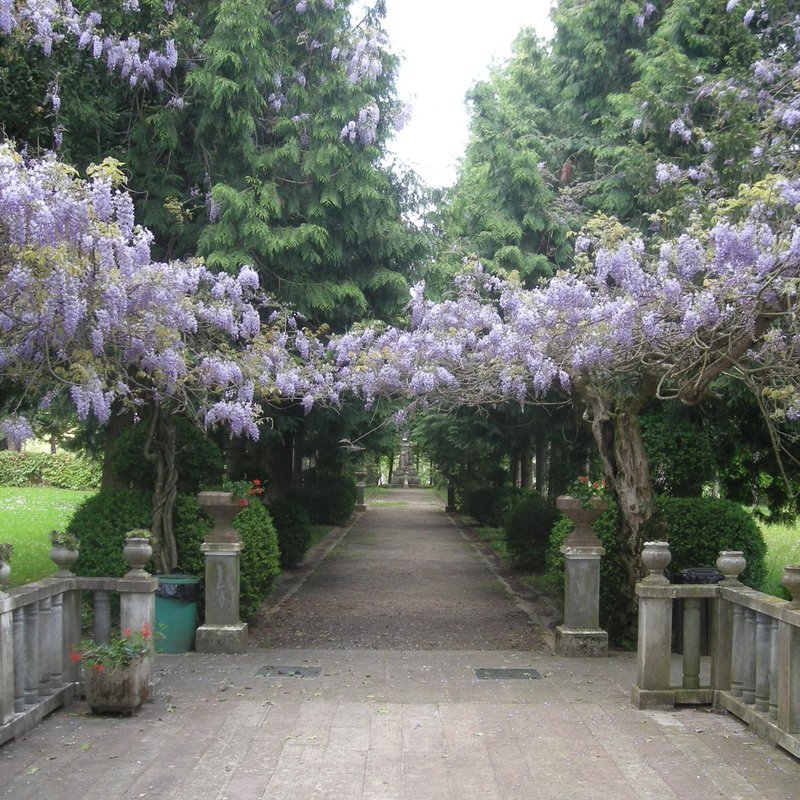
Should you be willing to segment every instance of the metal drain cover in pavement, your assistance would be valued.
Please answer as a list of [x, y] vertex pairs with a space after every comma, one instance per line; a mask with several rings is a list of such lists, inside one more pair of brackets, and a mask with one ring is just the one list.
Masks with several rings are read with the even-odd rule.
[[312, 666], [314, 667], [292, 666], [264, 666], [255, 671], [257, 676], [271, 677], [278, 676], [284, 676], [306, 678], [317, 678], [321, 675], [322, 667]]
[[531, 668], [527, 669], [519, 668], [479, 668], [475, 670], [476, 679], [481, 680], [495, 680], [518, 679], [539, 679], [543, 677], [537, 670]]

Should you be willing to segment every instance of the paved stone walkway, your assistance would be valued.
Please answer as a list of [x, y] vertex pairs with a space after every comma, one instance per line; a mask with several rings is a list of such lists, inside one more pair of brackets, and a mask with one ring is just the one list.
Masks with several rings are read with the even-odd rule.
[[[331, 641], [304, 647], [254, 648], [244, 656], [216, 657], [194, 654], [157, 657], [157, 698], [132, 720], [88, 716], [82, 702], [56, 713], [24, 739], [0, 746], [0, 798], [19, 800], [146, 798], [189, 800], [311, 800], [568, 800], [687, 799], [800, 800], [800, 762], [755, 737], [733, 717], [690, 708], [668, 713], [635, 711], [628, 701], [635, 664], [632, 654], [613, 653], [608, 659], [560, 659], [552, 656], [518, 614], [518, 602], [489, 588], [494, 578], [483, 560], [444, 517], [408, 501], [407, 505], [371, 509], [342, 537], [316, 570], [300, 570], [301, 586], [294, 592], [285, 584], [276, 599], [280, 606], [262, 617], [259, 635], [302, 640], [307, 622], [333, 632]], [[398, 546], [387, 520], [401, 514], [405, 531], [412, 530], [417, 513], [450, 542], [437, 544], [463, 565], [453, 571], [460, 576], [472, 559], [474, 584], [464, 580], [463, 590], [505, 604], [512, 620], [499, 636], [532, 636], [533, 649], [486, 649], [488, 623], [477, 624], [471, 649], [466, 631], [457, 625], [448, 649], [439, 649], [436, 629], [420, 622], [420, 608], [403, 622], [404, 601], [386, 599], [390, 584], [377, 577], [368, 589], [352, 574], [353, 588], [382, 611], [365, 627], [348, 635], [349, 623], [312, 620], [304, 596], [329, 607], [334, 617], [355, 620], [346, 582], [336, 586], [336, 598], [317, 595], [316, 581], [330, 581], [332, 563], [346, 570], [347, 560], [366, 547], [372, 530], [376, 577], [380, 568], [379, 548]], [[536, 669], [541, 677], [531, 680], [478, 680], [476, 668]], [[386, 608], [400, 620], [391, 627], [401, 648], [379, 647], [386, 637]], [[268, 673], [267, 667], [322, 670], [318, 677]], [[444, 568], [433, 571], [446, 583], [451, 574]], [[269, 620], [282, 620], [283, 633]], [[464, 612], [474, 608], [464, 597]]]

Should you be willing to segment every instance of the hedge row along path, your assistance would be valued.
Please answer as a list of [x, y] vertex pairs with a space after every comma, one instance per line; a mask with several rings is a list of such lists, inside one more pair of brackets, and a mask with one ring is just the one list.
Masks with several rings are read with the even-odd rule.
[[[275, 640], [270, 648], [254, 647], [240, 656], [160, 655], [156, 659], [157, 695], [134, 719], [91, 717], [82, 701], [54, 714], [25, 739], [0, 746], [0, 800], [150, 798], [162, 800], [636, 800], [798, 800], [800, 762], [758, 738], [731, 716], [686, 708], [671, 712], [640, 712], [630, 705], [630, 689], [636, 667], [634, 654], [614, 652], [606, 659], [555, 658], [541, 642], [545, 632], [530, 620], [469, 542], [424, 492], [403, 489], [365, 512], [348, 531], [336, 532], [304, 569], [297, 571], [265, 609], [256, 636]], [[539, 679], [479, 680], [479, 669], [536, 669]], [[307, 676], [286, 673], [298, 666]]]
[[479, 553], [444, 513], [427, 490], [410, 488], [388, 491], [359, 519], [306, 580], [301, 589], [286, 597], [279, 589], [276, 603], [266, 606], [253, 629], [253, 639], [264, 647], [331, 647], [339, 649], [444, 650], [541, 650], [545, 645], [545, 634], [535, 613], [528, 615], [490, 567], [488, 557]]

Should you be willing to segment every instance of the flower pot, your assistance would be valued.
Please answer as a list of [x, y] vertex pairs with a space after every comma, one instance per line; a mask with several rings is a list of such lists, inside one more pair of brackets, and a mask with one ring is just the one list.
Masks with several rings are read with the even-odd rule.
[[235, 498], [231, 492], [221, 492], [207, 491], [198, 493], [198, 502], [203, 509], [212, 516], [214, 523], [213, 527], [206, 535], [205, 540], [209, 542], [240, 542], [240, 536], [233, 527], [233, 520], [248, 503], [246, 499]]
[[607, 501], [601, 498], [593, 498], [589, 508], [584, 508], [581, 499], [567, 495], [563, 495], [556, 498], [556, 507], [573, 522], [574, 528], [563, 544], [570, 547], [580, 546], [598, 547], [602, 544], [590, 527], [608, 507]]
[[129, 572], [124, 576], [127, 578], [139, 578], [150, 577], [150, 575], [144, 568], [148, 563], [152, 557], [153, 551], [148, 539], [137, 537], [130, 537], [125, 540], [123, 551], [123, 555], [131, 568]]
[[128, 664], [100, 669], [87, 667], [84, 672], [84, 684], [87, 703], [94, 714], [113, 714], [129, 716], [135, 714], [150, 696], [151, 657], [136, 658]]
[[79, 556], [79, 551], [69, 549], [60, 545], [55, 545], [50, 548], [49, 555], [50, 559], [55, 563], [58, 569], [54, 577], [70, 577], [74, 574], [71, 570], [72, 565], [76, 562]]

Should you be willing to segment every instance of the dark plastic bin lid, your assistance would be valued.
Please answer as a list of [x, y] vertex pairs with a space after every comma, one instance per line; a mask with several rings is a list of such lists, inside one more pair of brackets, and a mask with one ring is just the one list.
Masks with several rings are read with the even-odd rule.
[[199, 586], [201, 579], [200, 577], [187, 574], [175, 573], [176, 574], [158, 575], [159, 585], [156, 591], [156, 596], [190, 602], [196, 602], [199, 595]]
[[719, 570], [713, 568], [703, 567], [689, 568], [677, 572], [674, 579], [674, 583], [679, 584], [713, 584], [718, 583], [723, 580], [724, 576]]

